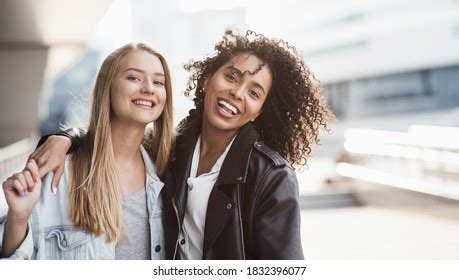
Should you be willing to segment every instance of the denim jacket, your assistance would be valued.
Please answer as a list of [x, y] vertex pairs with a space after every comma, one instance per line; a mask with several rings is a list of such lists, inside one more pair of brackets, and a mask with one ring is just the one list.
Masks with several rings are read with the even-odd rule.
[[[51, 191], [52, 173], [46, 175], [42, 180], [42, 192], [39, 200], [35, 206], [30, 218], [26, 237], [20, 246], [9, 259], [74, 259], [78, 260], [93, 259], [115, 259], [115, 244], [107, 242], [104, 234], [98, 237], [80, 228], [76, 228], [68, 218], [68, 161], [66, 161], [64, 173], [60, 180], [56, 196]], [[141, 151], [146, 171], [146, 189], [151, 238], [151, 259], [165, 259], [163, 217], [163, 202], [161, 192], [164, 185], [158, 178], [154, 164], [145, 149], [141, 145]], [[2, 244], [6, 216], [2, 216], [0, 220], [0, 252]]]

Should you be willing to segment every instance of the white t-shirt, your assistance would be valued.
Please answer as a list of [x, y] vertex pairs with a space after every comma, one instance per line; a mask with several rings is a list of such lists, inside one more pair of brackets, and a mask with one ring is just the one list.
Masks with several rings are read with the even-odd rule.
[[179, 240], [179, 249], [180, 257], [183, 259], [197, 260], [202, 259], [205, 224], [206, 215], [208, 202], [211, 191], [218, 178], [221, 167], [232, 144], [235, 136], [231, 141], [221, 156], [217, 160], [211, 169], [208, 173], [204, 173], [197, 177], [196, 176], [199, 163], [200, 154], [201, 136], [199, 136], [194, 150], [190, 172], [190, 176], [187, 180], [188, 186], [188, 196], [182, 230]]

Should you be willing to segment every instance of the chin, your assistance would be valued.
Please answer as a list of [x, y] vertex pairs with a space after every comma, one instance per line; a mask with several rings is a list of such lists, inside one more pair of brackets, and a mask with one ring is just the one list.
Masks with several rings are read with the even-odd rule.
[[150, 116], [149, 117], [143, 116], [135, 116], [131, 119], [134, 121], [140, 124], [146, 125], [146, 124], [154, 122], [157, 118]]
[[210, 125], [211, 125], [215, 128], [226, 131], [239, 129], [236, 124], [233, 123], [226, 120], [221, 119], [217, 117], [212, 120], [213, 121], [208, 121]]

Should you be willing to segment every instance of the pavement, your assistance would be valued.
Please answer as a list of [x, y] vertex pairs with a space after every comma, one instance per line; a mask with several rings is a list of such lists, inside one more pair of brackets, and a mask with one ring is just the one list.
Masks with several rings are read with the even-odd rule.
[[[302, 242], [305, 258], [311, 260], [347, 259], [378, 260], [384, 259], [389, 260], [412, 259], [418, 260], [431, 259], [459, 259], [459, 220], [447, 218], [406, 209], [398, 209], [368, 206], [354, 207], [304, 210], [301, 213], [302, 224], [301, 228]], [[459, 206], [450, 209], [459, 212]]]

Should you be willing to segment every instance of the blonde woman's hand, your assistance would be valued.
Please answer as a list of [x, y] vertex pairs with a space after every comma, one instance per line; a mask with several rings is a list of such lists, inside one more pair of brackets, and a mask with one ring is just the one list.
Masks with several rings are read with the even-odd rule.
[[67, 153], [71, 146], [71, 140], [65, 136], [53, 135], [48, 137], [46, 141], [39, 147], [29, 156], [29, 160], [34, 159], [38, 166], [39, 177], [41, 177], [48, 173], [52, 171], [54, 172], [53, 178], [51, 184], [51, 189], [53, 193], [56, 193], [58, 184], [61, 177], [64, 171], [65, 162], [65, 158]]
[[25, 168], [22, 172], [16, 173], [7, 179], [3, 184], [3, 189], [8, 207], [8, 216], [16, 221], [24, 222], [28, 220], [33, 209], [40, 196], [42, 183], [38, 171], [38, 167], [34, 160], [29, 160]]

